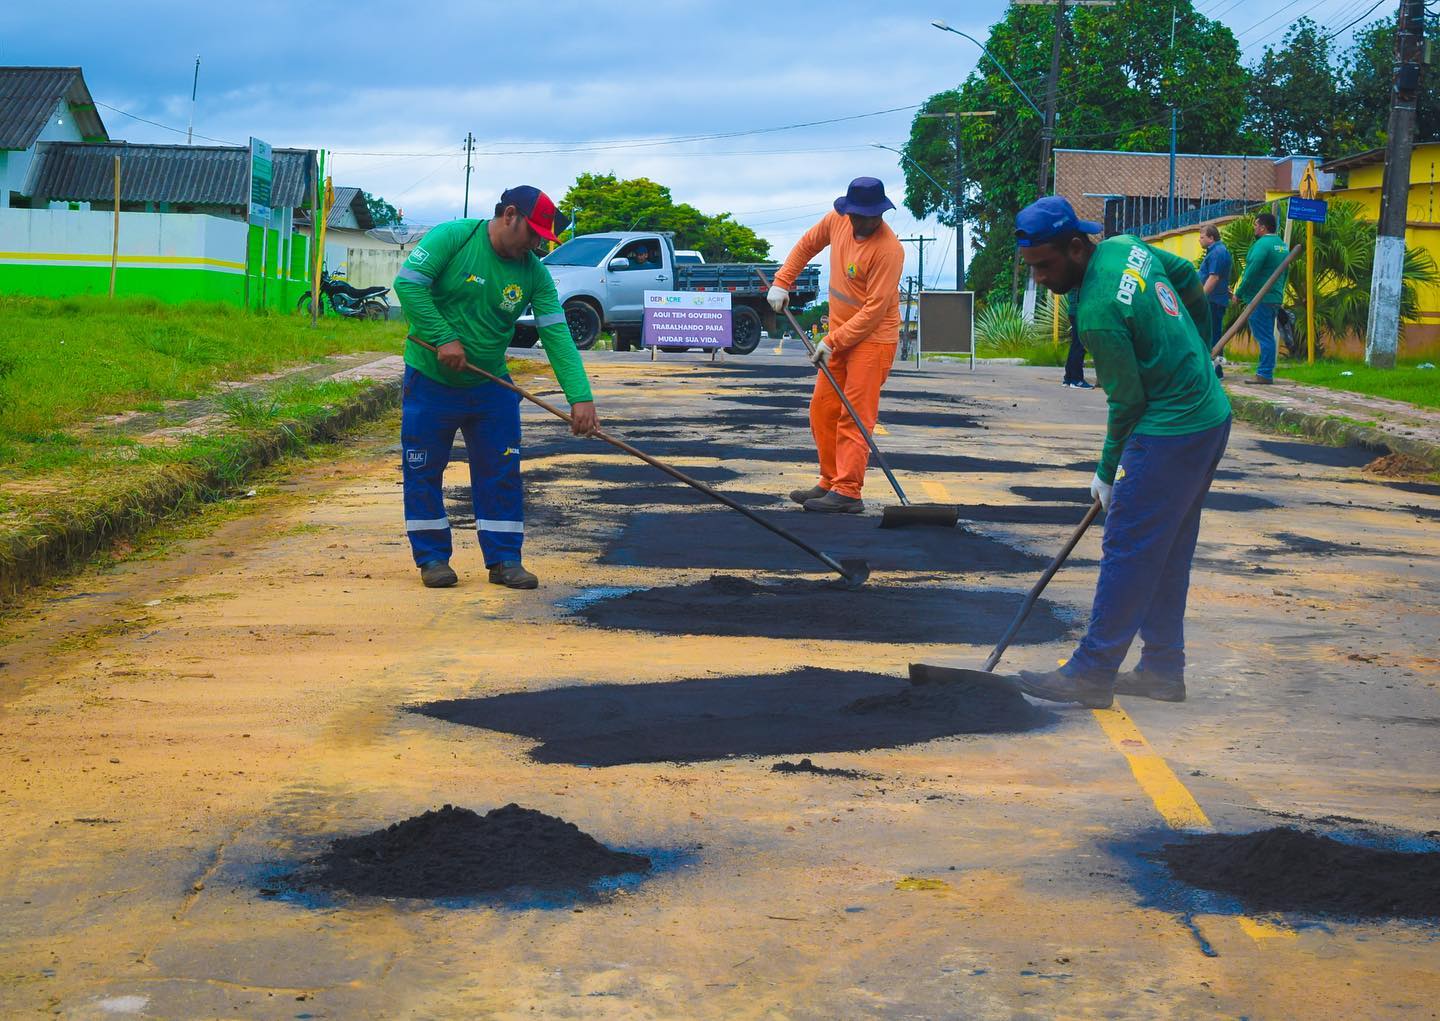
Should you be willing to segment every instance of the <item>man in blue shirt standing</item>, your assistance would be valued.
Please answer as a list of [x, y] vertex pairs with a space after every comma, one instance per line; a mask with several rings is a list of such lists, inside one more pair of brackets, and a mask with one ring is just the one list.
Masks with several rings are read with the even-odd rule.
[[1230, 281], [1232, 269], [1232, 256], [1221, 239], [1218, 228], [1213, 224], [1207, 224], [1201, 229], [1199, 241], [1205, 253], [1198, 270], [1211, 311], [1211, 329], [1210, 344], [1212, 348], [1219, 340], [1223, 330], [1224, 315], [1230, 300]]

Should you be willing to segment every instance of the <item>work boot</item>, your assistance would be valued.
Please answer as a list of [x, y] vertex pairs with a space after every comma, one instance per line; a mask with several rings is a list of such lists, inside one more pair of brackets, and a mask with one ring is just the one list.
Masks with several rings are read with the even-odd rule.
[[856, 514], [863, 512], [864, 507], [863, 500], [856, 498], [851, 498], [830, 490], [820, 497], [804, 501], [803, 508], [808, 512]]
[[1113, 681], [1092, 676], [1069, 672], [1063, 668], [1047, 672], [1033, 671], [1020, 671], [1015, 678], [1016, 687], [1024, 693], [1043, 700], [1061, 703], [1078, 703], [1090, 709], [1108, 709], [1113, 703]]
[[816, 485], [807, 489], [798, 489], [790, 492], [789, 497], [792, 501], [803, 506], [808, 501], [814, 499], [819, 499], [831, 492], [820, 485]]
[[452, 587], [458, 582], [458, 576], [446, 561], [439, 560], [429, 562], [421, 566], [420, 570], [422, 583], [427, 587], [433, 588]]
[[1168, 702], [1183, 702], [1187, 698], [1183, 677], [1167, 675], [1137, 668], [1131, 671], [1122, 672], [1117, 676], [1114, 688], [1115, 694], [1132, 695]]
[[1259, 376], [1259, 374], [1244, 378], [1241, 382], [1247, 385], [1273, 385], [1274, 379]]
[[493, 584], [503, 585], [510, 588], [523, 590], [536, 589], [538, 585], [538, 577], [525, 569], [519, 561], [508, 561], [489, 566], [489, 581]]

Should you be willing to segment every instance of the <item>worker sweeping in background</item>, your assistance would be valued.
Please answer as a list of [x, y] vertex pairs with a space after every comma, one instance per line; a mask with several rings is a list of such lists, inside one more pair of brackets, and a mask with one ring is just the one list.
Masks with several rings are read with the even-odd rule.
[[[1230, 403], [1210, 364], [1210, 308], [1194, 264], [1126, 234], [1095, 243], [1089, 235], [1101, 232], [1101, 224], [1080, 220], [1066, 199], [1048, 195], [1027, 207], [1017, 216], [1016, 242], [1037, 283], [1058, 294], [1078, 291], [1072, 309], [1082, 343], [1090, 353], [1109, 404], [1107, 434], [1090, 490], [1107, 511], [1099, 578], [1086, 634], [1063, 667], [1047, 672], [1021, 671], [1019, 689], [1041, 699], [1107, 708], [1115, 692], [1171, 701], [1185, 700], [1183, 620], [1202, 507], [1228, 439], [1231, 423]], [[1144, 643], [1138, 667], [1125, 675], [1117, 673], [1137, 632]]]
[[[894, 231], [883, 221], [883, 213], [895, 208], [878, 179], [862, 177], [851, 182], [845, 196], [835, 199], [834, 210], [801, 237], [774, 278], [767, 301], [778, 314], [788, 305], [790, 288], [807, 262], [828, 246], [831, 252], [829, 301], [830, 331], [817, 345], [811, 362], [826, 364], [869, 431], [877, 422], [880, 391], [894, 362], [899, 336], [899, 283], [903, 268], [903, 249]], [[827, 381], [818, 374], [810, 405], [810, 423], [819, 458], [820, 483], [789, 495], [807, 511], [826, 513], [860, 513], [864, 506], [861, 496], [870, 453], [867, 442]]]
[[491, 583], [518, 589], [536, 589], [539, 579], [523, 567], [521, 556], [524, 533], [520, 449], [521, 422], [517, 395], [464, 368], [467, 362], [508, 380], [505, 352], [513, 337], [516, 319], [531, 305], [542, 344], [571, 408], [573, 433], [587, 436], [598, 427], [590, 387], [550, 273], [534, 254], [542, 239], [553, 241], [565, 224], [550, 198], [534, 186], [521, 186], [505, 191], [490, 220], [459, 219], [432, 229], [404, 262], [395, 279], [395, 290], [410, 324], [410, 336], [434, 347], [406, 344], [402, 412], [402, 461], [406, 531], [425, 587], [449, 587], [458, 581], [449, 561], [453, 548], [441, 485], [457, 429], [463, 434], [470, 465], [472, 498], [478, 535]]

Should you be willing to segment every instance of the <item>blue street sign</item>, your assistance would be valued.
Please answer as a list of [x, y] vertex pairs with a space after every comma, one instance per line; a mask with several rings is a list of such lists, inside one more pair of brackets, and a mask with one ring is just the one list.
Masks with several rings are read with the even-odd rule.
[[1288, 204], [1288, 217], [1296, 221], [1322, 223], [1326, 222], [1327, 204], [1325, 200], [1313, 199], [1291, 198]]

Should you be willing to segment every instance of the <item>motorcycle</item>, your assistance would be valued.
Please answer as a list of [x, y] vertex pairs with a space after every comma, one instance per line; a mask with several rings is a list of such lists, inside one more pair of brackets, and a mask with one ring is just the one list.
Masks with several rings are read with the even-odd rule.
[[[322, 271], [321, 276], [321, 290], [333, 311], [341, 316], [371, 320], [385, 320], [389, 317], [390, 306], [385, 297], [391, 288], [380, 286], [357, 289], [345, 282], [334, 278]], [[308, 315], [311, 310], [311, 293], [307, 291], [300, 299], [297, 305], [297, 310]], [[319, 311], [324, 312], [326, 303], [322, 301]]]

